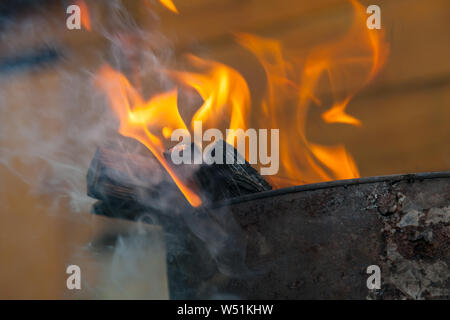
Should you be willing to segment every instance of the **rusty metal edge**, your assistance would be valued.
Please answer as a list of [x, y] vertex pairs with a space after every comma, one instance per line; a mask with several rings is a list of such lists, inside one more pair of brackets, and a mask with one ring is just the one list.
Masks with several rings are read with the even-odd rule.
[[292, 193], [316, 190], [337, 187], [344, 187], [352, 185], [385, 182], [395, 183], [400, 181], [409, 180], [420, 180], [442, 178], [450, 178], [450, 171], [444, 171], [440, 172], [431, 172], [408, 174], [400, 174], [381, 176], [366, 177], [362, 178], [341, 180], [336, 180], [325, 182], [301, 185], [256, 193], [230, 199], [205, 206], [206, 209], [214, 209], [251, 201]]

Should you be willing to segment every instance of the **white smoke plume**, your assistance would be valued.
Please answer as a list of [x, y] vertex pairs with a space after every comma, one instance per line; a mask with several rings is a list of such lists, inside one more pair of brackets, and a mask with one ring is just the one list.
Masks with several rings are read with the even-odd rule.
[[[15, 41], [13, 45], [8, 45], [10, 39], [23, 37], [33, 39], [34, 45], [28, 49], [43, 48], [58, 51], [58, 58], [43, 65], [31, 68], [25, 67], [0, 73], [0, 164], [15, 174], [28, 184], [33, 193], [50, 195], [54, 201], [51, 214], [59, 214], [61, 202], [69, 203], [72, 213], [89, 212], [94, 201], [86, 195], [86, 174], [97, 147], [111, 141], [117, 133], [118, 121], [112, 113], [103, 93], [93, 86], [93, 78], [99, 64], [84, 65], [84, 60], [65, 46], [64, 41], [55, 41], [51, 35], [55, 32], [59, 34], [67, 32], [55, 31], [55, 25], [64, 28], [65, 22], [43, 16], [30, 16], [16, 23], [11, 22], [1, 34], [2, 57], [19, 56], [24, 54], [22, 41]], [[158, 70], [172, 62], [174, 58], [170, 43], [155, 27], [150, 31], [141, 29], [118, 1], [106, 1], [102, 4], [107, 6], [107, 21], [93, 21], [93, 29], [106, 43], [106, 50], [84, 51], [97, 58], [101, 63], [106, 62], [128, 75], [133, 74], [139, 79], [153, 79], [150, 86], [144, 84], [141, 89], [147, 96], [152, 93], [152, 88], [168, 89], [173, 83]], [[246, 245], [245, 237], [230, 213], [225, 210], [217, 213], [216, 219], [201, 219], [193, 214], [175, 218], [184, 219], [190, 231], [202, 241], [220, 270], [229, 277], [250, 273], [244, 264]], [[117, 261], [130, 260], [126, 268], [133, 266], [133, 239], [125, 243], [122, 238], [117, 244], [111, 269], [117, 279], [126, 279], [128, 271], [117, 266]], [[149, 11], [149, 16], [157, 26], [157, 17]], [[174, 232], [167, 232], [167, 239], [179, 236]], [[165, 208], [164, 198], [160, 198], [161, 208]], [[133, 63], [134, 58], [139, 60], [137, 68]], [[175, 251], [167, 255], [176, 255], [180, 253]], [[142, 258], [136, 253], [135, 259]], [[217, 295], [226, 294], [217, 291]]]

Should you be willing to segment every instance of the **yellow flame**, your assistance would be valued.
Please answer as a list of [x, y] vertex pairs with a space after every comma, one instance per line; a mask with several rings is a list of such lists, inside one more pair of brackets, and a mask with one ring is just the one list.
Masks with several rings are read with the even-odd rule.
[[177, 14], [179, 13], [177, 9], [172, 0], [159, 0], [161, 4], [165, 6], [168, 9], [173, 12]]
[[[280, 170], [276, 176], [267, 177], [275, 187], [281, 187], [300, 184], [359, 177], [359, 173], [354, 160], [343, 145], [327, 146], [311, 143], [306, 136], [306, 120], [309, 108], [314, 105], [327, 108], [322, 117], [326, 123], [343, 123], [358, 126], [362, 125], [358, 119], [346, 113], [348, 103], [362, 87], [374, 78], [386, 60], [388, 48], [384, 40], [384, 31], [370, 30], [365, 25], [366, 17], [364, 7], [355, 1], [351, 0], [355, 11], [353, 25], [345, 36], [333, 42], [317, 46], [303, 56], [285, 49], [279, 41], [247, 34], [237, 34], [236, 39], [244, 47], [254, 54], [265, 70], [267, 85], [261, 104], [251, 104], [250, 91], [246, 81], [238, 71], [221, 63], [188, 55], [189, 62], [196, 68], [196, 72], [164, 70], [181, 84], [197, 91], [203, 101], [191, 120], [191, 131], [195, 121], [202, 121], [203, 129], [224, 127], [235, 130], [251, 128], [279, 129]], [[188, 188], [172, 169], [163, 156], [165, 142], [175, 129], [187, 129], [186, 121], [180, 116], [177, 104], [177, 89], [156, 95], [145, 101], [122, 74], [106, 65], [98, 72], [97, 83], [108, 94], [111, 106], [120, 120], [120, 133], [138, 140], [149, 148], [171, 176], [190, 203], [194, 206], [200, 205], [201, 201], [197, 194]], [[319, 91], [319, 83], [322, 78], [327, 78], [333, 102], [328, 106], [323, 105], [324, 93]], [[228, 135], [226, 141], [234, 145], [236, 135]], [[360, 72], [351, 73], [355, 68]]]
[[[188, 58], [192, 65], [198, 68], [205, 70], [201, 73], [178, 71], [169, 72], [172, 76], [180, 82], [195, 89], [202, 98], [204, 102], [192, 118], [191, 126], [192, 130], [195, 121], [201, 121], [205, 128], [219, 128], [224, 118], [230, 119], [227, 128], [235, 130], [240, 129], [247, 130], [248, 118], [250, 103], [250, 93], [245, 79], [235, 70], [223, 64], [216, 62], [202, 59], [189, 54]], [[234, 138], [239, 134], [229, 134], [226, 141], [234, 145]]]
[[177, 91], [173, 90], [165, 93], [156, 95], [145, 102], [137, 91], [133, 88], [124, 75], [108, 66], [104, 66], [99, 71], [96, 80], [96, 84], [103, 90], [107, 92], [111, 106], [120, 120], [120, 126], [119, 131], [122, 135], [133, 138], [141, 142], [148, 148], [167, 171], [191, 205], [195, 207], [199, 206], [202, 202], [198, 195], [191, 190], [177, 175], [167, 162], [164, 156], [165, 147], [161, 136], [167, 135], [167, 130], [172, 131], [176, 129], [187, 129], [178, 111], [177, 102]]

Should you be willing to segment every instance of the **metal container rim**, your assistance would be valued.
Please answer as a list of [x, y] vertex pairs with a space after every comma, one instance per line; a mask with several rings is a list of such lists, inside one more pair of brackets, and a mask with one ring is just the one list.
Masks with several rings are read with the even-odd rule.
[[430, 172], [407, 174], [399, 174], [380, 176], [376, 176], [352, 179], [330, 181], [311, 184], [307, 184], [267, 191], [247, 195], [230, 199], [207, 205], [206, 207], [213, 209], [237, 204], [256, 200], [269, 198], [287, 194], [294, 193], [339, 187], [346, 187], [351, 185], [355, 185], [372, 183], [387, 182], [394, 183], [407, 180], [413, 181], [418, 180], [445, 178], [450, 178], [450, 171], [444, 171], [440, 172]]

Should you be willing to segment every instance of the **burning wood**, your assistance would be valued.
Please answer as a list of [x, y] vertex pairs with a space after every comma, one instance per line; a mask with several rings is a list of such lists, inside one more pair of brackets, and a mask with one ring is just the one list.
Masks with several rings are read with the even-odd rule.
[[[190, 204], [195, 208], [203, 202], [183, 181], [165, 158], [164, 152], [170, 143], [169, 139], [176, 130], [195, 131], [195, 124], [201, 121], [206, 130], [212, 129], [236, 131], [241, 130], [245, 131], [251, 128], [263, 130], [279, 130], [279, 155], [281, 159], [279, 170], [273, 173], [278, 188], [310, 183], [359, 177], [359, 171], [353, 158], [343, 145], [322, 145], [309, 141], [305, 131], [307, 110], [314, 104], [323, 105], [325, 98], [319, 87], [322, 78], [328, 76], [332, 95], [332, 103], [321, 116], [326, 123], [344, 123], [360, 127], [361, 121], [345, 112], [350, 100], [362, 87], [373, 79], [383, 65], [388, 52], [383, 33], [366, 29], [366, 9], [357, 2], [351, 2], [354, 6], [354, 22], [347, 35], [330, 44], [318, 47], [299, 59], [292, 59], [300, 52], [286, 48], [278, 41], [249, 34], [237, 33], [236, 41], [255, 56], [265, 71], [267, 85], [261, 100], [253, 100], [247, 80], [239, 71], [225, 64], [191, 54], [187, 54], [188, 70], [158, 66], [158, 74], [169, 79], [173, 86], [158, 88], [149, 96], [134, 79], [136, 75], [129, 75], [109, 64], [105, 64], [97, 71], [94, 84], [107, 96], [111, 107], [120, 122], [119, 133], [137, 140], [147, 147], [168, 173]], [[202, 99], [201, 106], [186, 106], [182, 109], [194, 108], [195, 112], [189, 120], [182, 114], [178, 104], [178, 92], [187, 89], [195, 91]], [[349, 83], [345, 69], [356, 67], [361, 70], [354, 82]], [[228, 135], [223, 139], [234, 146], [233, 135]], [[132, 56], [124, 55], [126, 61], [134, 63]], [[163, 1], [170, 9], [171, 2]], [[292, 144], [293, 137], [301, 137]]]
[[[144, 210], [155, 210], [160, 211], [167, 207], [177, 206], [182, 207], [189, 205], [169, 175], [163, 168], [150, 151], [134, 139], [122, 138], [119, 144], [98, 148], [87, 175], [87, 192], [90, 197], [100, 200], [94, 207], [94, 213], [110, 216], [119, 216], [133, 219]], [[190, 165], [184, 164], [176, 165], [171, 162], [170, 153], [180, 150], [171, 149], [165, 152], [165, 157], [172, 167], [188, 186], [198, 194], [204, 203], [212, 203], [252, 193], [271, 190], [271, 186], [248, 162], [243, 159], [235, 149], [223, 141], [218, 141], [214, 147], [216, 149], [220, 147], [224, 149], [223, 158], [232, 157], [234, 161], [230, 164], [214, 164]], [[239, 163], [238, 159], [242, 159], [243, 164]], [[193, 144], [191, 148], [195, 149]]]

